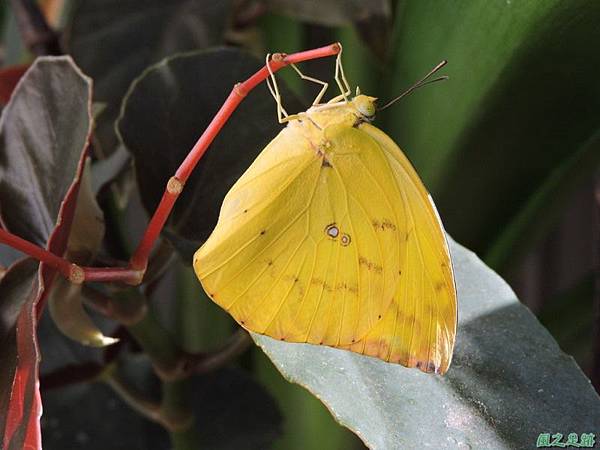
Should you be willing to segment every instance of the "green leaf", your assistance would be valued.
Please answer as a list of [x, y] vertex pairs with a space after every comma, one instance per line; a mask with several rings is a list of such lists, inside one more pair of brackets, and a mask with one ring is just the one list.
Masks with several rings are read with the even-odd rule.
[[593, 358], [594, 334], [594, 280], [593, 273], [588, 273], [571, 286], [546, 301], [539, 312], [538, 317], [541, 323], [545, 326], [565, 352], [573, 356], [584, 370], [589, 368]]
[[[143, 204], [149, 213], [154, 211], [162, 196], [166, 184], [226, 99], [235, 83], [246, 79], [261, 67], [261, 62], [241, 51], [232, 49], [217, 49], [180, 55], [165, 60], [149, 69], [133, 83], [124, 101], [117, 127], [123, 143], [135, 158], [136, 174]], [[191, 264], [190, 250], [198, 249], [199, 243], [207, 238], [216, 223], [222, 201], [226, 193], [269, 141], [281, 128], [276, 119], [276, 106], [263, 83], [249, 94], [213, 142], [188, 181], [171, 215], [166, 235]], [[291, 112], [302, 108], [284, 88], [282, 95]]]
[[525, 255], [528, 245], [532, 245], [537, 242], [551, 229], [562, 210], [561, 206], [567, 203], [575, 188], [581, 183], [582, 179], [591, 176], [600, 161], [600, 129], [578, 149], [565, 157], [564, 161], [549, 173], [547, 177], [534, 192], [508, 224], [496, 238], [483, 259], [494, 268], [505, 269], [520, 257]]
[[167, 56], [181, 51], [204, 48], [221, 43], [227, 22], [231, 0], [214, 1], [210, 0], [107, 0], [76, 0], [66, 42], [67, 46], [77, 63], [95, 80], [95, 96], [97, 101], [106, 102], [106, 109], [100, 117], [96, 133], [104, 152], [110, 153], [117, 143], [112, 124], [118, 115], [120, 103], [130, 84], [145, 68]]
[[571, 358], [563, 353], [554, 340], [527, 308], [520, 303], [508, 285], [472, 253], [452, 241], [450, 246], [456, 273], [459, 307], [459, 325], [453, 363], [445, 376], [431, 375], [346, 351], [305, 344], [292, 344], [257, 335], [252, 335], [286, 378], [305, 387], [324, 402], [338, 421], [352, 430], [371, 448], [399, 449], [444, 448], [483, 448], [487, 449], [534, 448], [539, 432], [591, 432], [600, 420], [600, 399], [585, 376]]
[[[444, 70], [450, 81], [420, 90], [390, 110], [385, 122], [394, 139], [409, 155], [431, 190], [449, 232], [462, 242], [480, 253], [488, 252], [498, 234], [512, 221], [516, 209], [522, 209], [555, 168], [563, 163], [597, 131], [600, 120], [600, 88], [594, 68], [600, 63], [600, 28], [596, 25], [600, 19], [600, 2], [589, 0], [563, 2], [556, 0], [507, 1], [465, 0], [442, 2], [430, 0], [409, 0], [400, 4], [395, 25], [394, 60], [389, 96], [396, 95], [442, 59], [450, 61]], [[511, 245], [512, 250], [520, 244], [515, 240]], [[581, 179], [581, 171], [572, 175]]]
[[266, 388], [277, 401], [284, 414], [284, 422], [283, 427], [285, 432], [272, 448], [276, 449], [295, 450], [318, 449], [350, 449], [357, 450], [363, 448], [359, 439], [346, 428], [339, 425], [320, 401], [300, 386], [288, 382], [284, 379], [270, 360], [257, 347], [252, 350], [252, 365], [255, 376]]

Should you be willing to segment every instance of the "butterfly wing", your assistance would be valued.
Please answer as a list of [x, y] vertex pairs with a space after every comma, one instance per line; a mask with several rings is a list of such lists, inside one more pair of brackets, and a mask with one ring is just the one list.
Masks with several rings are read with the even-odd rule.
[[410, 367], [416, 367], [427, 372], [445, 373], [450, 364], [455, 340], [457, 317], [457, 298], [450, 256], [442, 225], [432, 200], [409, 161], [394, 142], [384, 132], [369, 124], [363, 124], [359, 127], [375, 141], [385, 156], [395, 180], [395, 186], [401, 196], [406, 227], [397, 231], [405, 242], [404, 251], [401, 260], [401, 275], [391, 306], [382, 319], [361, 341], [348, 347], [353, 351], [373, 356]]
[[[360, 132], [350, 127], [328, 128], [329, 134], [324, 141], [317, 143], [298, 126], [288, 126], [271, 142], [225, 197], [216, 229], [194, 256], [194, 268], [204, 288], [213, 300], [226, 310], [246, 329], [282, 340], [338, 346], [352, 345], [365, 337], [389, 308], [397, 286], [402, 243], [394, 229], [401, 226], [395, 208], [395, 181], [385, 156], [371, 138], [362, 143], [353, 132], [344, 133], [343, 128]], [[388, 224], [378, 229], [373, 222]], [[362, 170], [367, 161], [369, 170]]]

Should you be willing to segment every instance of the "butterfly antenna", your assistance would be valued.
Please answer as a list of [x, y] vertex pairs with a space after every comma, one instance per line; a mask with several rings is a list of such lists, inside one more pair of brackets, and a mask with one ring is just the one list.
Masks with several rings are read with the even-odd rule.
[[378, 112], [391, 106], [404, 97], [410, 94], [417, 89], [430, 84], [441, 81], [447, 80], [449, 76], [442, 76], [434, 79], [430, 79], [431, 75], [432, 76], [447, 64], [447, 60], [443, 60], [432, 69], [431, 69], [429, 73], [410, 87], [405, 91], [397, 97], [390, 101], [382, 107], [378, 108]]

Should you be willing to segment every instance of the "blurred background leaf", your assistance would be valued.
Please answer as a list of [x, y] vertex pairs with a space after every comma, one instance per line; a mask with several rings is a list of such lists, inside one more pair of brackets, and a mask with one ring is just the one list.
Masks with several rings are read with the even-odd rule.
[[[598, 129], [600, 121], [600, 86], [593, 68], [600, 63], [600, 54], [594, 50], [600, 43], [600, 4], [592, 0], [565, 1], [491, 2], [483, 0], [462, 0], [450, 2], [425, 1], [401, 1], [397, 10], [389, 96], [396, 94], [442, 59], [447, 59], [450, 82], [423, 90], [392, 109], [385, 118], [386, 128], [410, 157], [434, 196], [447, 229], [459, 241], [483, 254], [502, 248], [503, 256], [489, 256], [497, 269], [506, 269], [517, 262], [515, 252], [541, 236], [540, 226], [545, 224], [548, 210], [562, 207], [564, 203], [552, 195], [543, 203], [531, 200], [556, 170], [566, 170], [578, 149], [587, 163], [578, 166], [564, 182], [590, 173], [600, 160], [600, 150], [594, 140], [585, 151], [587, 142]], [[508, 227], [518, 227], [519, 232], [508, 236], [502, 232]], [[561, 183], [563, 194], [570, 187]]]

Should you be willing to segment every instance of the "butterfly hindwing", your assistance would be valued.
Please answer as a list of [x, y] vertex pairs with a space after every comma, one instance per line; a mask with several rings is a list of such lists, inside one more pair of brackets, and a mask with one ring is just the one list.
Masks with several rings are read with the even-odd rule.
[[417, 367], [424, 371], [445, 373], [451, 361], [456, 331], [457, 315], [456, 291], [449, 252], [442, 226], [430, 197], [410, 163], [392, 140], [380, 130], [368, 124], [363, 124], [360, 128], [376, 141], [388, 160], [396, 181], [396, 186], [402, 197], [407, 217], [407, 227], [399, 232], [405, 238], [405, 253], [401, 265], [402, 272], [392, 304], [380, 323], [360, 342], [352, 346], [351, 350], [377, 357], [392, 362], [400, 363], [409, 367]]

